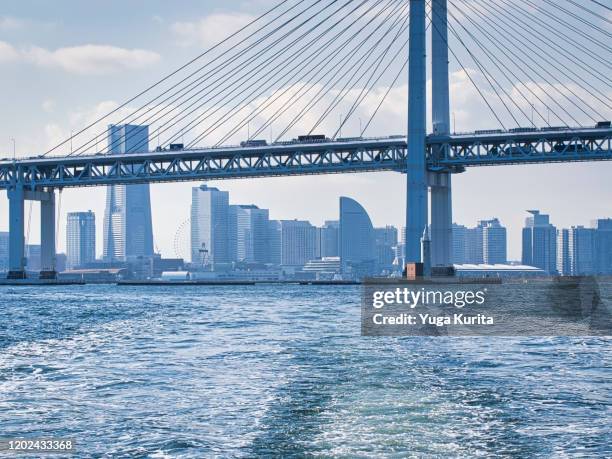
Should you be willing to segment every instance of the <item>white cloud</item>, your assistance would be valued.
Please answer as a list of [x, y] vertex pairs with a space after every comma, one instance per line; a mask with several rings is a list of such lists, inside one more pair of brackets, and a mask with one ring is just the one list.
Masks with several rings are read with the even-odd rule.
[[0, 62], [3, 62], [15, 60], [19, 58], [19, 54], [17, 50], [11, 45], [3, 41], [0, 41]]
[[136, 49], [127, 49], [102, 45], [85, 45], [72, 47], [60, 48], [54, 51], [50, 51], [43, 48], [34, 47], [22, 52], [23, 58], [37, 65], [47, 67], [57, 67], [71, 73], [86, 75], [101, 75], [126, 70], [133, 70], [143, 68], [157, 63], [160, 59], [159, 54], [151, 51]]
[[238, 30], [246, 25], [254, 19], [254, 16], [240, 13], [215, 13], [195, 22], [176, 22], [171, 25], [171, 30], [176, 36], [180, 45], [195, 45], [209, 47], [221, 41], [233, 32]]
[[0, 30], [13, 30], [21, 28], [24, 24], [22, 20], [13, 17], [7, 16], [0, 16]]
[[54, 111], [56, 103], [55, 102], [53, 99], [47, 99], [45, 100], [44, 100], [41, 106], [45, 112], [50, 113]]

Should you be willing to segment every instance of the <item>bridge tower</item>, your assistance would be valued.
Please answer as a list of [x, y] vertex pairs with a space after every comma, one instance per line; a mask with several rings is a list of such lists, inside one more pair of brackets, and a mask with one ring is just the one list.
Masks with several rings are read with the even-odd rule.
[[[410, 0], [409, 75], [408, 126], [407, 193], [406, 226], [406, 262], [421, 262], [420, 239], [429, 222], [428, 189], [431, 188], [431, 212], [432, 266], [449, 265], [451, 261], [452, 235], [452, 218], [451, 173], [446, 171], [428, 171], [426, 167], [426, 114], [427, 106], [426, 83], [426, 0]], [[448, 44], [447, 39], [447, 0], [432, 0], [432, 112], [433, 130], [436, 135], [446, 135], [450, 132]]]
[[34, 191], [26, 189], [21, 181], [21, 170], [17, 175], [17, 179], [13, 182], [7, 192], [9, 200], [9, 266], [8, 279], [15, 280], [25, 279], [26, 275], [24, 251], [25, 246], [24, 233], [24, 204], [26, 200], [40, 201], [41, 241], [41, 264], [40, 279], [56, 279], [56, 243], [55, 245], [56, 235], [55, 193], [53, 189]]

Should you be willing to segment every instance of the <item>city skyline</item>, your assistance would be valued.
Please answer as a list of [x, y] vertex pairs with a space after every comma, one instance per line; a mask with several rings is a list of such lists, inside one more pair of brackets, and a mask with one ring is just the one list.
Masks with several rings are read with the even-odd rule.
[[[184, 62], [240, 26], [270, 5], [268, 1], [248, 2], [232, 5], [216, 1], [205, 2], [186, 1], [180, 11], [162, 2], [149, 3], [146, 15], [136, 2], [122, 9], [125, 14], [118, 18], [107, 7], [96, 10], [96, 22], [88, 23], [87, 34], [83, 34], [85, 11], [78, 2], [62, 2], [52, 8], [28, 0], [6, 6], [0, 29], [0, 57], [4, 70], [0, 82], [7, 87], [29, 86], [27, 94], [7, 93], [7, 103], [15, 108], [11, 113], [0, 114], [0, 156], [12, 156], [14, 145], [17, 158], [43, 151], [104, 112], [116, 107], [121, 100], [150, 83], [152, 73], [162, 74]], [[511, 259], [520, 259], [523, 210], [532, 207], [544, 209], [553, 216], [556, 226], [587, 225], [591, 219], [608, 216], [612, 185], [608, 179], [610, 164], [598, 163], [474, 169], [454, 177], [454, 220], [472, 225], [484, 217], [498, 216], [508, 228], [508, 252]], [[375, 227], [390, 224], [400, 228], [404, 223], [401, 214], [405, 208], [405, 175], [382, 172], [328, 177], [301, 177], [225, 182], [209, 182], [211, 186], [225, 186], [239, 202], [257, 201], [261, 207], [273, 209], [273, 219], [307, 219], [318, 225], [335, 212], [335, 198], [349, 193], [367, 208]], [[173, 239], [177, 228], [189, 215], [188, 207], [175, 204], [189, 201], [192, 184], [151, 185], [153, 225], [156, 229], [155, 243], [164, 254], [173, 254]], [[463, 131], [490, 127], [495, 123], [477, 102], [479, 98], [463, 70], [453, 63], [451, 67], [451, 110], [454, 130]], [[390, 99], [398, 102], [383, 106], [371, 131], [378, 134], [404, 134], [406, 124], [405, 103], [407, 92], [405, 84], [391, 90]], [[105, 191], [101, 189], [64, 190], [61, 221], [65, 220], [66, 212], [93, 209], [102, 218]], [[364, 121], [375, 104], [370, 104], [368, 110], [358, 111], [351, 122], [342, 128], [344, 135], [357, 134], [360, 116]], [[334, 115], [320, 126], [321, 133], [332, 133], [338, 128], [338, 117], [349, 109], [341, 104]], [[35, 243], [39, 240], [38, 212], [33, 212], [29, 239]], [[0, 197], [0, 214], [6, 215], [9, 207], [3, 193]], [[238, 142], [246, 138], [248, 127], [229, 141]], [[106, 33], [109, 22], [119, 31], [111, 37]], [[58, 234], [59, 250], [64, 251], [65, 234]], [[301, 134], [308, 126], [298, 123], [293, 134]], [[478, 71], [471, 69], [472, 77], [483, 80]], [[0, 230], [7, 230], [7, 220], [1, 219]], [[603, 113], [609, 113], [609, 108], [595, 103]], [[380, 86], [377, 91], [383, 93], [387, 88]], [[580, 122], [591, 123], [577, 115]], [[98, 225], [98, 234], [102, 233], [102, 225]], [[284, 196], [293, 196], [290, 203]], [[567, 183], [579, 184], [568, 188]]]
[[[270, 209], [264, 209], [254, 204], [232, 204], [228, 191], [202, 184], [198, 187], [192, 187], [192, 197], [196, 197], [203, 192], [207, 194], [213, 193], [220, 196], [222, 208], [221, 214], [225, 216], [225, 238], [228, 245], [225, 249], [224, 263], [243, 261], [253, 263], [268, 263], [301, 266], [311, 261], [324, 258], [342, 257], [341, 236], [342, 207], [349, 209], [346, 214], [352, 226], [367, 225], [370, 220], [368, 211], [358, 202], [352, 198], [340, 196], [337, 200], [340, 204], [338, 220], [326, 220], [322, 226], [303, 219], [279, 220], [270, 218]], [[550, 216], [538, 210], [524, 210], [532, 216], [524, 218], [525, 224], [521, 231], [523, 251], [525, 251], [525, 231], [532, 226], [545, 232], [550, 231], [548, 255], [538, 255], [547, 259], [539, 262], [536, 258], [526, 259], [524, 253], [520, 258], [514, 259], [503, 255], [507, 249], [507, 230], [499, 218], [479, 219], [474, 227], [470, 228], [457, 222], [453, 223], [454, 246], [453, 259], [454, 264], [492, 264], [519, 263], [540, 268], [547, 272], [568, 275], [587, 274], [598, 267], [606, 272], [612, 272], [612, 218], [592, 219], [589, 227], [582, 225], [571, 225], [567, 228], [560, 228], [550, 223]], [[311, 229], [310, 236], [301, 235], [295, 237], [312, 239], [305, 255], [286, 254], [284, 259], [281, 245], [275, 248], [273, 243], [261, 246], [255, 250], [247, 248], [246, 239], [250, 225], [256, 224], [249, 218], [238, 218], [237, 212], [256, 212], [261, 215], [272, 225], [280, 225], [276, 229], [281, 235], [284, 222], [287, 228], [303, 228], [299, 231]], [[371, 225], [370, 247], [365, 247], [365, 236], [359, 236], [360, 244], [350, 249], [351, 255], [371, 250], [373, 259], [377, 260], [377, 269], [385, 264], [384, 259], [401, 258], [397, 249], [402, 243], [402, 229], [391, 225], [379, 226]], [[68, 236], [71, 217], [80, 217], [86, 213], [95, 223], [95, 213], [88, 212], [70, 212], [67, 217], [66, 230]], [[8, 233], [0, 231], [0, 255], [8, 243]], [[203, 262], [193, 251], [190, 258], [184, 259], [195, 264]], [[605, 251], [596, 255], [595, 242], [602, 241]], [[242, 228], [245, 232], [239, 240], [238, 232], [232, 231], [232, 224]], [[26, 252], [39, 251], [39, 245], [27, 244]], [[253, 258], [256, 252], [267, 260], [245, 257], [249, 252]], [[457, 259], [457, 250], [463, 250], [462, 260]], [[176, 254], [169, 254], [158, 253], [167, 258], [174, 258]], [[601, 236], [596, 235], [598, 230], [607, 231]], [[244, 259], [239, 258], [238, 253], [246, 254]], [[257, 243], [251, 235], [251, 244]], [[578, 238], [582, 234], [579, 249]], [[70, 267], [70, 257], [68, 253], [68, 267]], [[585, 245], [585, 236], [590, 242]], [[235, 245], [233, 253], [230, 243]], [[95, 256], [102, 262], [103, 257]], [[4, 260], [0, 256], [0, 266]], [[234, 211], [233, 224], [231, 215]], [[93, 247], [97, 246], [94, 238]]]

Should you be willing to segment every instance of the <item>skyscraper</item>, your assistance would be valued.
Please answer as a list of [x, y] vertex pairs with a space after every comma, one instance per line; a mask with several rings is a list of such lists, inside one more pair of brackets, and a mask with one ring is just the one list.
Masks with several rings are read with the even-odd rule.
[[482, 238], [482, 259], [485, 264], [505, 264], [507, 261], [507, 232], [505, 227], [503, 227], [498, 219], [496, 218], [489, 220], [484, 220], [480, 221], [478, 226], [481, 228]]
[[562, 229], [557, 231], [557, 271], [560, 275], [567, 276], [571, 276], [571, 268], [569, 246], [569, 229]]
[[95, 214], [90, 211], [86, 212], [80, 212], [68, 213], [67, 218], [66, 238], [67, 262], [67, 268], [70, 269], [95, 261]]
[[398, 229], [392, 226], [387, 226], [384, 228], [377, 228], [374, 230], [377, 261], [376, 271], [380, 272], [384, 270], [388, 271], [392, 270], [395, 257], [394, 247], [396, 247], [398, 243]]
[[319, 229], [320, 235], [320, 257], [322, 258], [339, 256], [339, 221], [325, 221], [324, 225]]
[[571, 274], [575, 276], [582, 275], [590, 275], [595, 273], [595, 238], [596, 230], [591, 228], [586, 228], [582, 226], [571, 227], [568, 232], [568, 250]]
[[466, 226], [453, 223], [452, 229], [453, 235], [452, 257], [451, 259], [453, 264], [462, 264], [467, 263], [467, 237], [468, 229]]
[[365, 276], [371, 274], [374, 270], [376, 259], [374, 229], [369, 216], [363, 207], [356, 201], [347, 197], [340, 197], [340, 242], [339, 240], [341, 262], [344, 270], [353, 272], [359, 277]]
[[229, 193], [204, 184], [199, 187], [192, 188], [191, 222], [191, 263], [206, 265], [214, 268], [220, 264], [232, 263], [229, 240], [230, 236], [229, 213]]
[[[105, 260], [125, 261], [132, 258], [153, 256], [153, 237], [149, 184], [138, 185], [112, 185], [107, 187], [106, 207], [104, 218], [104, 225], [103, 256]], [[148, 126], [126, 125], [110, 125], [108, 129], [108, 152], [115, 154], [128, 154], [148, 150]]]
[[280, 265], [287, 266], [302, 267], [309, 261], [316, 258], [316, 228], [309, 221], [287, 220], [283, 220], [279, 222], [278, 228], [280, 239]]
[[541, 214], [539, 210], [530, 210], [528, 211], [532, 216], [526, 219], [522, 234], [522, 264], [537, 267], [549, 273], [556, 273], [556, 268], [557, 249], [556, 244], [557, 232], [555, 227], [549, 222], [549, 215]]
[[599, 219], [593, 222], [593, 226], [596, 230], [595, 239], [596, 252], [595, 255], [595, 273], [608, 275], [612, 274], [612, 219]]
[[9, 241], [9, 232], [0, 232], [0, 271], [8, 271], [8, 261], [9, 253], [8, 255]]
[[269, 240], [268, 234], [269, 216], [269, 211], [266, 209], [260, 209], [256, 206], [252, 205], [233, 205], [229, 207], [229, 242], [232, 261], [244, 261], [252, 263], [266, 263], [270, 261]]

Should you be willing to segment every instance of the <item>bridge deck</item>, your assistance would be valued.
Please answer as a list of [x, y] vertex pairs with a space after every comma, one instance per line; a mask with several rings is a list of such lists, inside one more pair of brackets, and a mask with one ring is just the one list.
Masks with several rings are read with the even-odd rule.
[[[76, 187], [120, 184], [299, 175], [360, 172], [388, 170], [404, 172], [407, 152], [405, 136], [395, 136], [380, 138], [361, 138], [315, 143], [288, 142], [258, 147], [230, 147], [120, 154], [98, 154], [62, 157], [37, 157], [16, 161], [0, 159], [0, 189], [8, 188], [18, 181], [31, 188], [48, 187]], [[612, 128], [564, 128], [521, 132], [502, 132], [494, 131], [444, 136], [427, 136], [427, 165], [432, 170], [461, 170], [466, 167], [498, 165], [607, 160], [612, 160]]]

